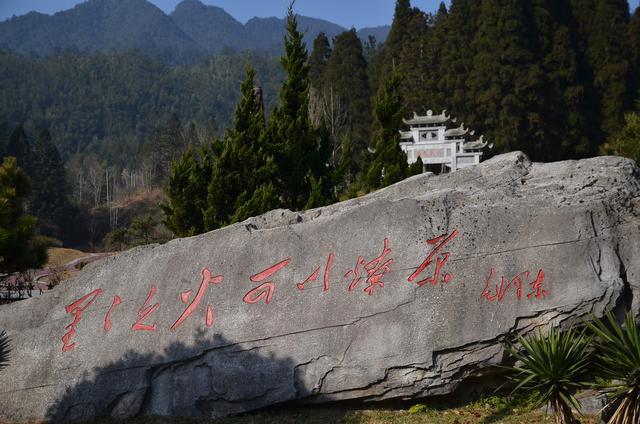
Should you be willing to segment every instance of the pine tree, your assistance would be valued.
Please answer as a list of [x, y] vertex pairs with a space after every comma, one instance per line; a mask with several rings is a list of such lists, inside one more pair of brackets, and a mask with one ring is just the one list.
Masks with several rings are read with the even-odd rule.
[[376, 102], [376, 116], [380, 129], [376, 137], [375, 150], [375, 155], [366, 173], [365, 185], [371, 190], [381, 188], [402, 180], [407, 177], [407, 157], [400, 147], [400, 130], [404, 113], [403, 100], [401, 94], [401, 82], [397, 70], [394, 68], [381, 93]]
[[25, 214], [24, 203], [30, 192], [29, 177], [18, 167], [16, 157], [6, 157], [0, 167], [0, 259], [0, 273], [12, 273], [41, 267], [47, 261], [47, 254], [45, 246], [38, 238], [36, 230], [37, 219]]
[[297, 211], [306, 205], [310, 194], [312, 177], [318, 180], [327, 173], [327, 141], [313, 128], [309, 115], [309, 71], [306, 48], [303, 41], [303, 35], [298, 29], [296, 18], [290, 6], [287, 17], [285, 41], [285, 55], [280, 59], [287, 76], [280, 89], [280, 106], [274, 109], [270, 116], [268, 128], [269, 151], [275, 158], [278, 169], [280, 196], [288, 207]]

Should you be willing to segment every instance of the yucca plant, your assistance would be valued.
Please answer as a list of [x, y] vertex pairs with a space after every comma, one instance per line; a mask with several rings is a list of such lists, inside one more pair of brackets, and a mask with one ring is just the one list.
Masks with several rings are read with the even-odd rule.
[[609, 424], [635, 424], [640, 423], [640, 340], [638, 332], [638, 327], [632, 314], [627, 314], [624, 327], [619, 324], [611, 312], [606, 312], [606, 319], [595, 319], [588, 325], [596, 336], [597, 364], [597, 372], [604, 382], [599, 385], [601, 389], [608, 393], [610, 400], [609, 406], [614, 407], [615, 411], [609, 420]]
[[591, 359], [590, 346], [592, 339], [586, 335], [584, 330], [571, 329], [562, 333], [553, 327], [546, 337], [541, 333], [526, 338], [518, 337], [518, 347], [507, 344], [506, 349], [517, 361], [513, 367], [505, 367], [511, 371], [508, 377], [515, 385], [513, 392], [524, 390], [539, 393], [534, 407], [550, 404], [553, 410], [556, 423], [563, 424], [573, 424], [579, 422], [573, 415], [572, 407], [580, 412], [580, 405], [574, 394], [579, 390], [588, 386], [587, 374]]
[[9, 341], [9, 337], [7, 336], [5, 331], [0, 331], [0, 369], [4, 368], [4, 367], [8, 366], [10, 355], [10, 350], [11, 352]]

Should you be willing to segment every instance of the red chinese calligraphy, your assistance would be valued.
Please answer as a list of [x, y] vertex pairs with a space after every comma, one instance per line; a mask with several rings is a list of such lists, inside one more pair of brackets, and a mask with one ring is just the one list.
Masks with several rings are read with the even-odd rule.
[[[417, 282], [418, 287], [429, 283], [435, 286], [439, 283], [442, 271], [446, 264], [450, 256], [450, 252], [440, 252], [444, 247], [446, 245], [458, 235], [458, 230], [454, 230], [450, 235], [443, 235], [426, 241], [429, 246], [434, 246], [431, 252], [418, 268], [408, 277], [408, 282], [412, 282], [427, 268], [433, 263], [434, 257], [436, 257], [435, 268], [433, 274], [428, 277]], [[446, 271], [442, 277], [442, 281], [446, 284], [450, 282], [453, 278], [451, 274]]]
[[545, 275], [543, 270], [539, 270], [536, 279], [530, 283], [532, 290], [527, 296], [530, 300], [533, 297], [539, 299], [542, 297], [546, 298], [548, 294], [547, 290], [542, 289], [542, 285], [544, 281]]
[[482, 293], [482, 297], [488, 301], [493, 302], [491, 301], [498, 300], [501, 304], [511, 287], [516, 287], [516, 295], [518, 300], [521, 300], [522, 294], [523, 278], [528, 279], [530, 272], [526, 271], [513, 277], [508, 283], [506, 277], [502, 275], [500, 285], [495, 284], [495, 291], [493, 294], [490, 288], [490, 284], [493, 280], [495, 273], [495, 269], [492, 268]]
[[[204, 268], [201, 272], [202, 277], [200, 285], [196, 294], [192, 302], [189, 304], [181, 315], [171, 327], [171, 330], [174, 331], [195, 311], [203, 299], [205, 295], [208, 285], [216, 285], [222, 282], [224, 277], [219, 275], [217, 276], [213, 276], [208, 268]], [[207, 308], [205, 318], [205, 325], [210, 328], [214, 322], [214, 312], [211, 305], [207, 303]], [[189, 290], [181, 293], [181, 301], [186, 304], [191, 296], [192, 290]]]
[[533, 282], [529, 282], [531, 271], [526, 271], [516, 275], [507, 282], [507, 278], [504, 276], [501, 277], [499, 286], [496, 282], [493, 292], [491, 285], [495, 275], [495, 269], [492, 268], [486, 281], [485, 286], [480, 296], [491, 303], [496, 300], [501, 304], [512, 287], [516, 290], [515, 295], [518, 301], [522, 301], [522, 296], [523, 288], [528, 281], [533, 290], [527, 296], [528, 299], [535, 297], [539, 299], [547, 296], [548, 292], [542, 289], [542, 284], [545, 277], [543, 270], [540, 270], [536, 278]]
[[392, 258], [387, 259], [387, 255], [392, 252], [389, 246], [389, 240], [385, 237], [383, 244], [383, 251], [378, 257], [367, 263], [365, 259], [359, 256], [353, 270], [348, 271], [344, 276], [348, 278], [353, 275], [353, 278], [349, 286], [348, 290], [353, 291], [359, 284], [362, 278], [359, 268], [362, 267], [368, 276], [365, 281], [367, 285], [363, 290], [370, 296], [372, 295], [377, 287], [383, 288], [385, 285], [382, 279], [386, 274], [390, 272], [390, 266], [394, 263], [394, 259]]
[[117, 295], [115, 295], [112, 304], [109, 309], [105, 317], [104, 325], [104, 329], [107, 333], [110, 331], [111, 327], [111, 319], [110, 319], [113, 309], [117, 306], [121, 304], [121, 298]]
[[[330, 272], [333, 265], [335, 254], [331, 253], [328, 258], [325, 268], [324, 273], [324, 287], [323, 291], [328, 291], [330, 288]], [[302, 282], [297, 284], [297, 288], [302, 291], [307, 283], [312, 281], [316, 281], [320, 271], [320, 267], [318, 267], [313, 273]]]
[[135, 323], [131, 327], [133, 331], [156, 331], [158, 325], [155, 323], [151, 325], [145, 324], [143, 322], [148, 316], [154, 312], [160, 307], [159, 303], [149, 306], [147, 306], [150, 301], [157, 292], [157, 286], [152, 285], [150, 289], [149, 293], [143, 305], [138, 312], [138, 318]]
[[63, 344], [62, 351], [67, 352], [73, 350], [75, 346], [75, 343], [69, 343], [73, 337], [77, 334], [76, 327], [82, 317], [83, 312], [96, 300], [96, 298], [102, 294], [102, 289], [97, 289], [86, 295], [69, 305], [65, 307], [66, 312], [74, 316], [73, 322], [66, 327], [67, 333], [63, 334], [62, 340]]
[[[249, 292], [244, 296], [243, 301], [249, 304], [253, 304], [257, 303], [263, 299], [265, 299], [266, 304], [270, 303], [273, 297], [275, 289], [275, 283], [271, 281], [267, 281]], [[290, 263], [292, 259], [288, 258], [250, 277], [251, 282], [261, 282], [272, 276]]]

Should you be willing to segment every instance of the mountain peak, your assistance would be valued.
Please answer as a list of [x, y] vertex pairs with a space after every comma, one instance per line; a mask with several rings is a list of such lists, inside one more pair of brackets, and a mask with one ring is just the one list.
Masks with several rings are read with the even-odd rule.
[[[169, 57], [195, 57], [203, 53], [216, 53], [227, 47], [237, 51], [245, 50], [279, 52], [282, 48], [282, 41], [285, 31], [285, 20], [281, 18], [252, 18], [244, 26], [222, 8], [204, 3], [200, 0], [182, 0], [169, 16], [148, 0], [87, 0], [70, 9], [49, 15], [34, 12], [0, 22], [0, 48], [27, 54], [34, 52], [43, 56], [60, 50], [71, 49], [87, 52], [136, 49], [151, 53], [160, 53]], [[305, 41], [309, 47], [319, 32], [324, 32], [331, 39], [346, 29], [325, 20], [298, 15], [299, 28], [305, 33]], [[385, 34], [384, 30], [375, 29], [376, 38], [381, 41]], [[366, 40], [368, 30], [359, 35]]]

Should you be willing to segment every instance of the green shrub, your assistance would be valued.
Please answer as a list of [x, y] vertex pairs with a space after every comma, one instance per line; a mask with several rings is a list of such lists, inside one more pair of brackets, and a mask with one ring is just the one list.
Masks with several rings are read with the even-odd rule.
[[588, 326], [596, 334], [597, 362], [597, 372], [599, 378], [596, 382], [600, 389], [610, 394], [610, 401], [609, 405], [616, 408], [608, 423], [613, 424], [636, 424], [640, 422], [640, 338], [638, 332], [638, 327], [632, 314], [627, 314], [624, 327], [617, 322], [611, 312], [606, 312], [606, 319], [596, 319]]
[[540, 333], [528, 338], [519, 337], [518, 341], [522, 348], [517, 348], [512, 345], [506, 346], [506, 350], [518, 361], [514, 367], [507, 367], [511, 372], [509, 379], [516, 385], [513, 391], [525, 390], [539, 393], [538, 399], [533, 406], [537, 407], [547, 404], [551, 405], [557, 422], [561, 423], [570, 424], [578, 422], [573, 416], [572, 407], [579, 411], [581, 407], [574, 394], [580, 389], [587, 387], [587, 374], [591, 359], [591, 354], [589, 349], [592, 339], [586, 335], [584, 331], [573, 329], [563, 332], [552, 328], [546, 337]]

